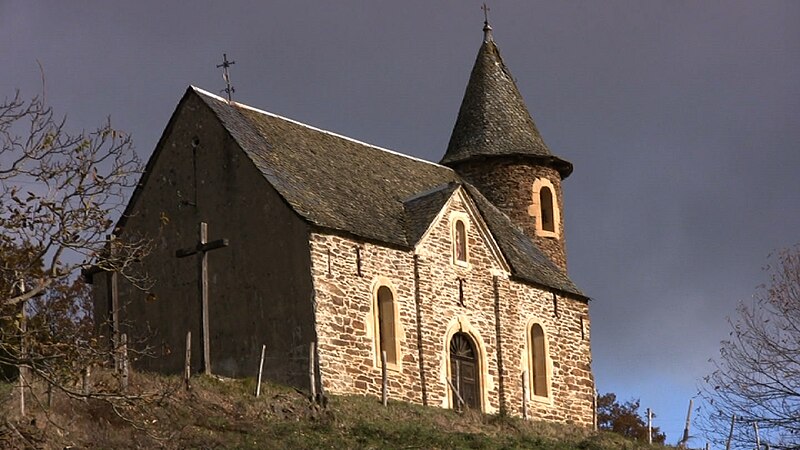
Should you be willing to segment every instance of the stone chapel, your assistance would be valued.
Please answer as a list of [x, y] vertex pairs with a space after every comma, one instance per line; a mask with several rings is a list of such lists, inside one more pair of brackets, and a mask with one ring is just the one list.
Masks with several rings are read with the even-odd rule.
[[[93, 274], [97, 328], [104, 337], [126, 331], [130, 342], [146, 342], [150, 355], [133, 362], [139, 369], [175, 373], [183, 371], [186, 334], [192, 332], [192, 369], [232, 377], [254, 376], [258, 369], [262, 345], [266, 345], [265, 378], [309, 389], [310, 343], [314, 343], [316, 389], [327, 393], [380, 395], [384, 351], [390, 399], [448, 408], [467, 407], [487, 413], [522, 414], [523, 402], [534, 419], [592, 425], [595, 387], [591, 367], [589, 299], [567, 276], [562, 183], [574, 170], [571, 163], [554, 155], [542, 139], [487, 25], [446, 152], [439, 163], [424, 161], [317, 128], [189, 87], [172, 115], [119, 224], [120, 234], [137, 233], [154, 239], [153, 252], [142, 262], [154, 283], [148, 292], [139, 291], [109, 272]], [[204, 302], [198, 288], [200, 260], [206, 259], [208, 295]], [[200, 223], [208, 227], [198, 245]]]

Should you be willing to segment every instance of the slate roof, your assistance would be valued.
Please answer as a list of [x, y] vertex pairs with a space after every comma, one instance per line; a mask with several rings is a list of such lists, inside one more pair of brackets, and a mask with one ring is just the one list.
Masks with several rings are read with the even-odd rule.
[[[445, 166], [406, 156], [239, 104], [230, 104], [217, 96], [195, 88], [189, 88], [210, 108], [268, 181], [297, 213], [310, 223], [330, 229], [340, 230], [363, 238], [412, 249], [458, 186], [465, 184], [453, 170]], [[475, 200], [491, 232], [512, 267], [513, 275], [521, 279], [586, 299], [585, 295], [558, 269], [541, 252], [504, 214], [495, 208], [472, 186], [467, 191]]]
[[272, 185], [297, 213], [316, 225], [349, 232], [362, 237], [405, 247], [412, 247], [415, 242], [409, 240], [406, 231], [406, 211], [403, 200], [440, 185], [457, 181], [457, 174], [447, 167], [398, 154], [277, 116], [240, 105], [232, 106], [222, 100], [196, 89], [205, 103], [213, 110], [233, 137]]
[[501, 251], [511, 267], [513, 274], [521, 279], [569, 293], [585, 296], [564, 272], [539, 250], [531, 239], [512, 223], [510, 219], [479, 192], [473, 185], [465, 184], [465, 188], [475, 202], [483, 218], [490, 230]]
[[458, 187], [458, 183], [452, 182], [447, 184], [441, 185], [403, 201], [404, 208], [406, 213], [406, 222], [405, 220], [407, 238], [409, 242], [418, 242], [427, 230], [432, 222]]
[[553, 155], [543, 140], [509, 71], [502, 59], [496, 45], [490, 35], [481, 46], [471, 73], [448, 146], [441, 163], [452, 167], [456, 164], [470, 160], [501, 156], [512, 156], [532, 158], [559, 171], [563, 179], [572, 172], [572, 164]]

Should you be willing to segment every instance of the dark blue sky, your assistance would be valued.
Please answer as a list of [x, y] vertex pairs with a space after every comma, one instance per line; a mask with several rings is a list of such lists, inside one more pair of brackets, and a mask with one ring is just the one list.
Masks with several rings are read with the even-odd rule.
[[[575, 173], [564, 183], [566, 230], [570, 275], [592, 298], [594, 368], [600, 392], [614, 391], [623, 399], [641, 397], [643, 407], [651, 407], [671, 443], [679, 438], [688, 401], [728, 332], [726, 317], [734, 315], [737, 302], [749, 299], [764, 277], [768, 253], [800, 242], [800, 2], [686, 1], [629, 1], [490, 2], [495, 38], [541, 132], [552, 151], [575, 164]], [[93, 128], [109, 115], [116, 126], [132, 133], [140, 155], [148, 158], [185, 88], [190, 84], [218, 93], [224, 86], [217, 64], [225, 51], [236, 62], [231, 71], [238, 101], [370, 143], [434, 161], [444, 152], [482, 35], [482, 13], [478, 1], [302, 1], [244, 2], [193, 1], [189, 7], [158, 1], [123, 2], [113, 7], [104, 2], [37, 2], [0, 0], [0, 95], [11, 95], [16, 87], [31, 96], [40, 90], [38, 60], [45, 69], [48, 100], [78, 128]]]

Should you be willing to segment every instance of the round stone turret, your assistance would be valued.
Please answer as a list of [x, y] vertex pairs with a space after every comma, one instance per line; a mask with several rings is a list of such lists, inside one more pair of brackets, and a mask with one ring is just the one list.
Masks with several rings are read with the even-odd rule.
[[561, 183], [573, 170], [572, 164], [552, 154], [542, 138], [509, 71], [503, 62], [498, 49], [490, 33], [486, 34], [475, 62], [446, 152], [441, 163], [454, 169], [468, 182], [480, 190], [483, 195], [502, 211], [549, 256], [551, 260], [566, 272], [566, 258]]

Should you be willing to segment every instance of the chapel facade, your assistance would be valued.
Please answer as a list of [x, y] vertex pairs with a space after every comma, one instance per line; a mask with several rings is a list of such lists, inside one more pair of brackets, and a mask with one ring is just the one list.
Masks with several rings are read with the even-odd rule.
[[[266, 345], [265, 377], [307, 389], [310, 342], [314, 344], [316, 388], [327, 393], [380, 395], [385, 363], [390, 399], [448, 408], [471, 408], [485, 412], [522, 415], [523, 404], [533, 419], [592, 425], [595, 389], [591, 367], [589, 299], [567, 276], [561, 182], [572, 173], [572, 164], [552, 154], [539, 133], [486, 25], [482, 42], [448, 146], [440, 163], [424, 161], [331, 133], [189, 87], [177, 107], [120, 222], [120, 231], [154, 237], [154, 250], [143, 263], [154, 282], [149, 292], [142, 292], [106, 273], [93, 276], [99, 333], [108, 337], [126, 331], [131, 342], [145, 342], [153, 355], [134, 362], [142, 369], [179, 373], [183, 367], [185, 335], [192, 330], [192, 349], [203, 348], [202, 333], [207, 333], [209, 349], [191, 354], [195, 371], [208, 364], [212, 373], [228, 376], [254, 376], [262, 345]], [[198, 224], [208, 224], [208, 239], [226, 238], [228, 245], [207, 253], [209, 295], [205, 309], [197, 294], [198, 270], [193, 258], [178, 258], [175, 251], [196, 245]]]

